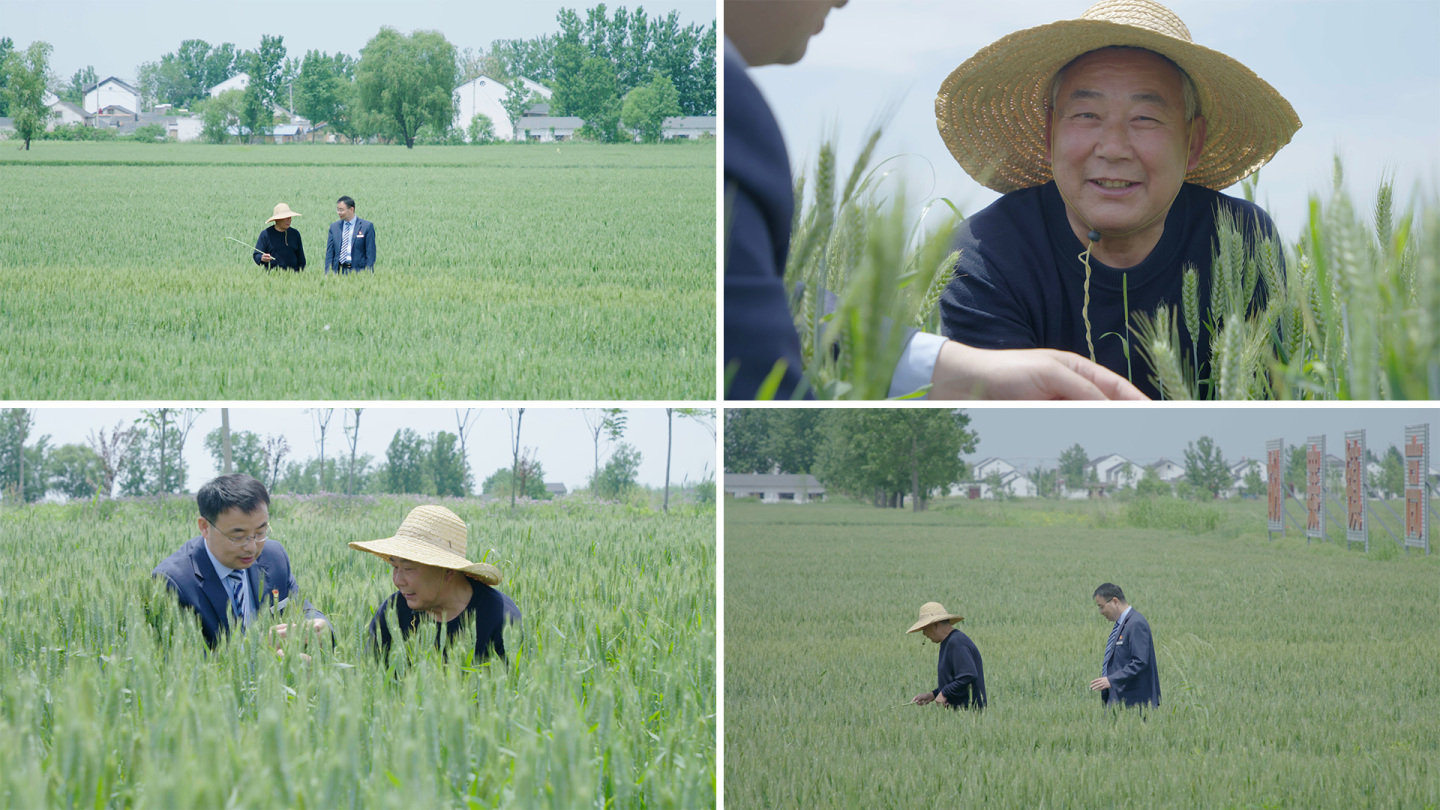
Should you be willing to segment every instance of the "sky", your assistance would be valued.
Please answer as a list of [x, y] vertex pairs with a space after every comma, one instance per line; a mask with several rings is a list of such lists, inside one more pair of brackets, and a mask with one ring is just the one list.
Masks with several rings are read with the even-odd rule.
[[[1196, 43], [1231, 56], [1258, 74], [1291, 102], [1304, 126], [1261, 172], [1257, 202], [1266, 205], [1286, 241], [1298, 238], [1312, 192], [1328, 193], [1333, 181], [1333, 156], [1338, 151], [1344, 161], [1348, 189], [1360, 210], [1370, 209], [1383, 172], [1395, 175], [1397, 202], [1405, 203], [1418, 182], [1432, 202], [1440, 188], [1440, 7], [1436, 0], [1273, 0], [1263, 3], [1234, 0], [1171, 0], [1165, 4], [1181, 17]], [[876, 157], [903, 155], [891, 183], [903, 178], [909, 199], [949, 198], [968, 216], [1000, 196], [974, 182], [951, 157], [936, 129], [933, 101], [943, 78], [979, 49], [1013, 31], [1080, 16], [1091, 0], [1029, 0], [1012, 4], [968, 0], [852, 0], [846, 7], [832, 11], [800, 64], [753, 69], [752, 76], [774, 109], [789, 148], [793, 170], [812, 167], [822, 136], [839, 131], [841, 170], [852, 165], [862, 141], [885, 109], [894, 109]]]
[[[229, 0], [223, 3], [195, 0], [0, 0], [0, 37], [10, 37], [21, 49], [37, 39], [53, 45], [51, 70], [66, 80], [76, 71], [92, 64], [101, 79], [113, 75], [133, 85], [137, 66], [177, 50], [183, 39], [201, 39], [213, 45], [229, 42], [244, 50], [257, 48], [262, 34], [283, 36], [288, 56], [301, 57], [310, 49], [354, 55], [385, 25], [407, 33], [416, 30], [439, 30], [458, 49], [487, 50], [496, 39], [527, 39], [558, 32], [557, 13], [564, 7], [581, 13], [600, 2], [553, 2], [549, 0], [383, 0]], [[643, 8], [651, 20], [677, 10], [681, 25], [698, 24], [706, 27], [717, 19], [715, 0], [656, 0], [652, 2], [607, 2], [610, 17], [621, 4], [632, 11]]]
[[[527, 407], [523, 416], [521, 446], [536, 448], [535, 458], [541, 463], [547, 483], [563, 482], [571, 491], [586, 485], [594, 466], [594, 446], [580, 409]], [[398, 429], [411, 428], [423, 436], [439, 431], [458, 432], [454, 407], [366, 407], [360, 417], [358, 455], [368, 454], [383, 462], [387, 447]], [[112, 430], [119, 421], [128, 425], [141, 416], [139, 408], [37, 407], [29, 443], [49, 433], [51, 447], [71, 443], [86, 444], [91, 431]], [[302, 460], [318, 456], [319, 433], [313, 416], [303, 408], [241, 408], [230, 408], [229, 419], [232, 433], [240, 431], [284, 435], [291, 449], [290, 459]], [[511, 466], [510, 424], [503, 408], [480, 409], [467, 436], [467, 452], [477, 487], [498, 468]], [[659, 488], [665, 480], [666, 421], [664, 408], [627, 409], [628, 424], [624, 439], [643, 454], [637, 482]], [[689, 419], [674, 419], [671, 485], [707, 479], [716, 469], [716, 444], [710, 433]], [[189, 469], [187, 488], [192, 492], [219, 473], [204, 446], [205, 435], [221, 426], [221, 408], [211, 407], [200, 414], [186, 442], [184, 455]], [[326, 432], [326, 458], [348, 455], [340, 408], [336, 408]], [[602, 466], [608, 446], [601, 440]]]
[[1116, 452], [1137, 463], [1146, 465], [1163, 457], [1183, 464], [1185, 447], [1202, 436], [1212, 437], [1228, 462], [1263, 458], [1266, 440], [1283, 438], [1288, 446], [1303, 443], [1309, 436], [1326, 435], [1327, 452], [1342, 458], [1345, 432], [1365, 429], [1367, 449], [1381, 456], [1390, 445], [1402, 446], [1405, 426], [1429, 423], [1432, 447], [1432, 467], [1440, 467], [1440, 456], [1432, 445], [1440, 440], [1440, 408], [1388, 407], [1330, 407], [1313, 403], [1300, 407], [1279, 407], [1268, 404], [1254, 407], [1120, 407], [1097, 408], [1048, 406], [1044, 408], [970, 407], [964, 409], [980, 439], [975, 453], [962, 456], [971, 464], [990, 457], [1000, 457], [1021, 468], [1055, 467], [1060, 454], [1078, 441], [1092, 459]]

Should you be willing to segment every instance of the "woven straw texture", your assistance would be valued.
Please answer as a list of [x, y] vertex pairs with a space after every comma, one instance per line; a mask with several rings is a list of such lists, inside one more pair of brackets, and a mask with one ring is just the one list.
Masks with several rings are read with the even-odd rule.
[[981, 50], [954, 70], [942, 84], [936, 99], [937, 123], [942, 139], [963, 169], [981, 184], [1002, 193], [1041, 185], [1053, 179], [1044, 138], [1050, 80], [1061, 68], [1080, 55], [1107, 46], [1143, 47], [1168, 57], [1188, 73], [1196, 86], [1200, 112], [1207, 120], [1206, 143], [1199, 163], [1185, 180], [1216, 190], [1232, 186], [1261, 167], [1292, 138], [1302, 124], [1291, 105], [1271, 86], [1235, 59], [1193, 43], [1186, 25], [1170, 10], [1151, 0], [1106, 0], [1089, 8], [1080, 19], [1059, 21], [1007, 35]]
[[274, 207], [272, 216], [266, 222], [268, 223], [277, 220], [302, 216], [301, 214], [291, 211], [287, 203], [279, 203]]
[[467, 528], [465, 523], [451, 511], [443, 507], [422, 504], [408, 514], [393, 537], [378, 540], [348, 543], [350, 548], [368, 552], [387, 559], [393, 556], [421, 564], [458, 571], [492, 586], [500, 584], [502, 577], [497, 567], [486, 563], [473, 563], [467, 559]]
[[906, 633], [913, 633], [933, 623], [940, 621], [949, 621], [952, 625], [964, 618], [960, 615], [951, 613], [945, 609], [941, 603], [935, 602], [928, 602], [921, 606], [919, 613], [919, 619]]

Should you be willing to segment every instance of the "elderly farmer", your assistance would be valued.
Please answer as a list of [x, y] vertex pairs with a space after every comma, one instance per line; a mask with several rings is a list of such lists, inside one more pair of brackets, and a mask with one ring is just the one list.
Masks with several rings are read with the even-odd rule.
[[[965, 222], [959, 242], [961, 257], [941, 303], [944, 334], [954, 339], [989, 349], [1049, 347], [1083, 354], [1124, 375], [1136, 316], [1182, 305], [1183, 268], [1197, 267], [1200, 313], [1208, 313], [1217, 210], [1228, 211], [1251, 239], [1275, 231], [1269, 216], [1255, 205], [1218, 193], [1257, 170], [1290, 140], [1301, 124], [1292, 107], [1276, 90], [1234, 59], [1193, 43], [1187, 28], [1175, 14], [1153, 0], [1104, 0], [1074, 19], [1015, 32], [984, 48], [954, 70], [942, 84], [935, 104], [939, 131], [955, 159], [977, 182], [1006, 195]], [[1148, 362], [1131, 346], [1132, 381], [1151, 397], [1159, 396]], [[1199, 336], [1200, 379], [1207, 378], [1208, 338]], [[1182, 328], [1181, 355], [1191, 357], [1195, 336]]]
[[1159, 706], [1160, 698], [1157, 663], [1150, 627], [1146, 619], [1126, 602], [1123, 591], [1114, 583], [1103, 583], [1092, 594], [1101, 616], [1114, 623], [1107, 641], [1102, 662], [1102, 676], [1090, 682], [1089, 689], [1101, 692], [1102, 703], [1109, 705], [1142, 706]]
[[[754, 400], [774, 373], [776, 399], [811, 395], [803, 374], [800, 342], [788, 304], [782, 275], [789, 252], [794, 203], [790, 169], [783, 139], [769, 106], [746, 72], [749, 67], [797, 62], [804, 55], [810, 38], [819, 32], [830, 9], [844, 7], [848, 0], [788, 0], [784, 2], [726, 0], [725, 59], [726, 146], [725, 151], [726, 260], [724, 281], [726, 398]], [[928, 397], [938, 399], [982, 397], [993, 399], [1141, 399], [1141, 394], [1114, 374], [1076, 355], [1054, 351], [994, 352], [974, 348], [934, 335], [911, 331], [887, 393], [900, 397], [930, 385]]]
[[280, 203], [274, 207], [272, 216], [266, 223], [271, 225], [261, 233], [257, 240], [253, 257], [256, 264], [262, 265], [269, 269], [290, 269], [298, 272], [304, 269], [306, 262], [302, 241], [299, 232], [291, 228], [291, 218], [301, 215], [290, 210], [288, 204]]
[[964, 620], [962, 616], [949, 613], [939, 602], [928, 602], [921, 606], [918, 620], [906, 633], [922, 632], [927, 639], [940, 645], [937, 689], [917, 695], [911, 702], [918, 705], [935, 704], [952, 708], [984, 708], [987, 700], [982, 659], [977, 647], [964, 633], [953, 627], [955, 623]]
[[[193, 538], [154, 568], [152, 577], [163, 577], [182, 605], [198, 614], [204, 639], [212, 649], [229, 630], [233, 619], [245, 630], [262, 614], [280, 615], [299, 589], [284, 547], [270, 537], [269, 494], [262, 483], [246, 474], [222, 475], [202, 486], [196, 495], [200, 536]], [[305, 600], [303, 607], [307, 625], [317, 634], [329, 628], [325, 615]], [[271, 639], [285, 637], [289, 625], [278, 624], [271, 627]]]
[[494, 588], [503, 580], [499, 569], [487, 563], [467, 560], [467, 526], [456, 514], [441, 506], [423, 505], [411, 510], [393, 537], [373, 541], [349, 543], [350, 548], [371, 553], [386, 560], [392, 567], [392, 581], [397, 590], [381, 602], [369, 626], [370, 640], [379, 653], [387, 657], [393, 640], [385, 617], [391, 609], [404, 639], [423, 626], [436, 626], [435, 643], [438, 649], [448, 647], [466, 627], [474, 627], [473, 649], [477, 663], [492, 651], [505, 658], [503, 632], [505, 621], [520, 622], [520, 611], [509, 597]]

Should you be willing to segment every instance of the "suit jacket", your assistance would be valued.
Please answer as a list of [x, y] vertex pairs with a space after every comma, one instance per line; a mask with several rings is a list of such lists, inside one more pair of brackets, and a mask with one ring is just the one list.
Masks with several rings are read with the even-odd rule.
[[1105, 673], [1111, 684], [1110, 689], [1102, 690], [1102, 699], [1105, 703], [1118, 702], [1129, 706], [1147, 704], [1158, 707], [1160, 700], [1160, 691], [1156, 658], [1150, 626], [1145, 618], [1133, 606], [1128, 615], [1123, 618], [1109, 670]]
[[[152, 577], [165, 577], [168, 586], [176, 593], [182, 606], [195, 611], [201, 619], [203, 635], [208, 646], [215, 648], [221, 635], [229, 632], [232, 611], [229, 594], [209, 558], [203, 537], [194, 537], [154, 568]], [[287, 606], [284, 602], [300, 591], [284, 548], [276, 540], [268, 540], [256, 561], [245, 573], [251, 594], [257, 596], [257, 621], [270, 609], [278, 616]], [[327, 618], [307, 600], [303, 603], [305, 619]], [[278, 596], [272, 595], [270, 590], [278, 590]], [[263, 594], [260, 580], [263, 575]]]
[[794, 198], [788, 157], [780, 130], [763, 96], [747, 76], [743, 62], [727, 50], [725, 60], [725, 143], [724, 156], [726, 241], [725, 246], [725, 371], [729, 382], [726, 399], [752, 399], [779, 359], [786, 362], [785, 374], [775, 395], [776, 399], [790, 399], [801, 384], [803, 369], [799, 340], [790, 311], [782, 278], [790, 243]]
[[[357, 216], [354, 220], [355, 226], [351, 248], [351, 258], [352, 270], [373, 269], [376, 262], [376, 238], [373, 223]], [[331, 224], [328, 232], [324, 266], [327, 273], [332, 269], [338, 270], [343, 243], [342, 220], [337, 220]]]

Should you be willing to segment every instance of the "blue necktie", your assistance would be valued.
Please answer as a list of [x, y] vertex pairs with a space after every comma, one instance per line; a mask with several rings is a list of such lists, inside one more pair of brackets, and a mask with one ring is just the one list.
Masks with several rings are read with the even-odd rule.
[[343, 234], [342, 238], [341, 263], [349, 263], [351, 260], [351, 248], [352, 242], [353, 226], [351, 222], [346, 222], [342, 227]]
[[242, 573], [238, 570], [232, 570], [227, 576], [233, 609], [237, 618], [243, 626], [245, 613], [243, 599], [243, 586]]
[[1104, 656], [1102, 663], [1102, 676], [1108, 676], [1110, 665], [1113, 658], [1114, 648], [1120, 632], [1121, 624], [1119, 620], [1117, 620], [1107, 641]]

